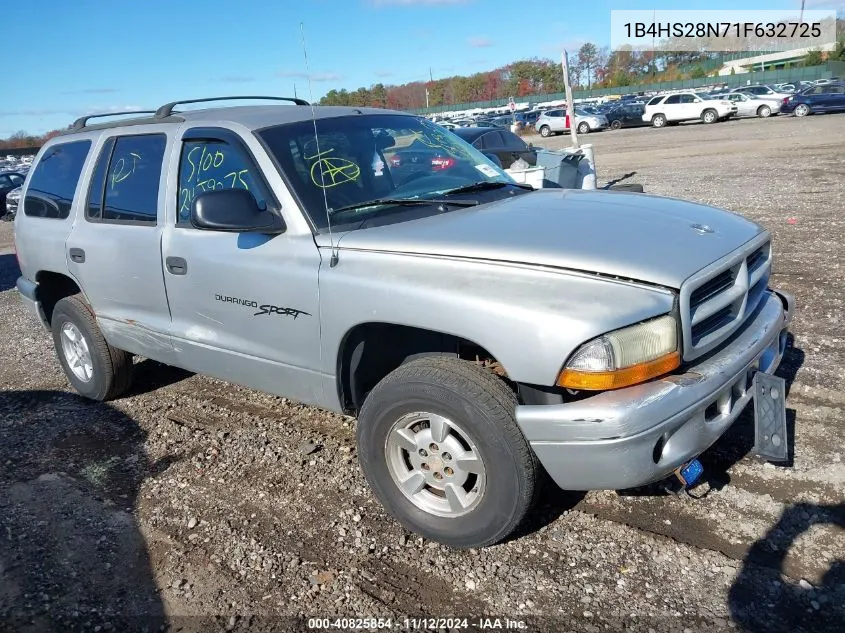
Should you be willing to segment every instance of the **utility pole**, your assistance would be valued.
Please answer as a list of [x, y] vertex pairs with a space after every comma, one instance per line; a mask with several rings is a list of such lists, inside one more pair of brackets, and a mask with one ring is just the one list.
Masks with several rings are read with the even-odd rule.
[[579, 148], [576, 129], [574, 107], [568, 68], [568, 54], [564, 48], [562, 55], [562, 66], [563, 78], [565, 89], [565, 93], [567, 104], [567, 116], [569, 119], [571, 139], [574, 148]]

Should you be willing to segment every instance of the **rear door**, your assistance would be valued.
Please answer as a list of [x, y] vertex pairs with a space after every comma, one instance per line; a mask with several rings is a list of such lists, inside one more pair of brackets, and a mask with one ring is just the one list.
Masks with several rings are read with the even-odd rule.
[[172, 141], [167, 134], [172, 125], [146, 129], [143, 134], [115, 134], [102, 136], [97, 147], [98, 157], [84, 199], [84, 207], [66, 241], [67, 266], [83, 290], [97, 317], [100, 326], [109, 342], [118, 348], [164, 362], [170, 362], [172, 349], [169, 340], [170, 315], [161, 267], [160, 250], [166, 192], [166, 182], [162, 166]]

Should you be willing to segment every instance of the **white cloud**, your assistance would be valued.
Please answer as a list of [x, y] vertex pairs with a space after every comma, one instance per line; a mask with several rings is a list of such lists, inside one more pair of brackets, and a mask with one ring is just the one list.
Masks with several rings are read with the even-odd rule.
[[489, 47], [493, 46], [493, 42], [490, 38], [482, 37], [470, 37], [467, 41], [470, 46], [474, 48], [482, 48]]
[[[343, 79], [343, 76], [337, 73], [331, 72], [324, 72], [320, 73], [313, 73], [309, 76], [311, 81], [316, 82], [339, 81]], [[289, 71], [280, 71], [274, 74], [279, 78], [308, 79], [309, 75], [305, 72]]]
[[472, 0], [371, 0], [372, 4], [376, 6], [402, 6], [425, 5], [436, 5], [459, 4], [466, 3]]

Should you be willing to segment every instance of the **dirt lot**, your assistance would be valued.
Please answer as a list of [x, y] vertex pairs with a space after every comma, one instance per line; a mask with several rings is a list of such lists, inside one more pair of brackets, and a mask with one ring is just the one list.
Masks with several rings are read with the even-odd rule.
[[[54, 356], [51, 339], [21, 307], [13, 286], [18, 272], [13, 254], [0, 255], [0, 631], [89, 630], [93, 631], [170, 630], [307, 630], [306, 616], [391, 617], [406, 630], [425, 630], [427, 623], [404, 622], [405, 616], [503, 618], [525, 623], [525, 630], [550, 631], [841, 631], [845, 615], [845, 397], [844, 304], [845, 116], [832, 115], [597, 133], [582, 139], [596, 146], [600, 184], [622, 178], [644, 184], [647, 191], [726, 207], [767, 225], [775, 239], [774, 284], [797, 295], [798, 312], [793, 326], [794, 342], [779, 373], [792, 382], [787, 405], [794, 432], [794, 458], [787, 468], [746, 457], [752, 442], [749, 411], [703, 459], [707, 482], [696, 490], [704, 499], [649, 492], [573, 494], [549, 489], [523, 532], [507, 543], [481, 551], [453, 551], [405, 533], [374, 501], [357, 466], [353, 420], [142, 360], [132, 394], [108, 405], [85, 402], [71, 394]], [[0, 253], [11, 253], [11, 225], [0, 222]], [[534, 141], [553, 148], [568, 143], [567, 136]]]

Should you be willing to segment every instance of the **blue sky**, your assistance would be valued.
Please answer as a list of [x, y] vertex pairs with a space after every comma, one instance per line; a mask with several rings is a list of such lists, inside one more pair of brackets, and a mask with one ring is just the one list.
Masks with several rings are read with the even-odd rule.
[[[35, 134], [65, 126], [82, 113], [154, 107], [173, 99], [232, 94], [293, 95], [294, 83], [299, 97], [309, 98], [299, 24], [303, 22], [315, 101], [329, 90], [427, 79], [430, 68], [434, 78], [488, 70], [512, 61], [536, 56], [558, 58], [562, 45], [574, 49], [586, 40], [608, 45], [611, 9], [670, 9], [678, 6], [676, 1], [627, 2], [623, 0], [553, 1], [473, 0], [145, 0], [125, 2], [118, 0], [31, 0], [3, 3], [3, 49], [15, 78], [6, 78], [0, 91], [0, 139], [22, 129]], [[688, 9], [775, 9], [800, 7], [800, 0], [708, 0], [683, 6]], [[842, 7], [844, 0], [807, 0], [807, 7]]]

